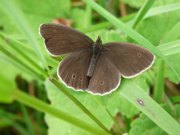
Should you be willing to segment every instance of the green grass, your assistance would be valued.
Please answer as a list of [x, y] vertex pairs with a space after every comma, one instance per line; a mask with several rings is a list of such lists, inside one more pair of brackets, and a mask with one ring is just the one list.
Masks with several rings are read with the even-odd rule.
[[142, 21], [143, 18], [149, 10], [153, 4], [154, 4], [155, 0], [147, 0], [141, 8], [137, 14], [135, 18], [133, 23], [132, 28], [134, 28], [138, 25], [140, 21]]
[[90, 132], [101, 135], [107, 135], [109, 134], [100, 129], [94, 127], [86, 122], [75, 117], [62, 111], [58, 110], [43, 102], [22, 92], [18, 90], [16, 90], [15, 93], [14, 99], [15, 99], [20, 102], [35, 109], [54, 116], [55, 117], [56, 117], [72, 124], [75, 126], [79, 127]]
[[[2, 60], [11, 65], [9, 72], [5, 73], [4, 66], [0, 74], [0, 81], [4, 84], [0, 86], [0, 102], [12, 104], [15, 101], [37, 110], [46, 114], [46, 122], [48, 125], [49, 133], [53, 134], [55, 132], [71, 130], [75, 135], [88, 134], [113, 134], [114, 131], [111, 130], [112, 124], [119, 128], [120, 134], [124, 131], [131, 133], [134, 125], [143, 131], [146, 127], [134, 124], [130, 127], [134, 117], [140, 113], [144, 114], [145, 119], [149, 119], [156, 124], [156, 129], [173, 135], [180, 134], [180, 126], [178, 122], [179, 115], [178, 110], [174, 104], [180, 101], [180, 99], [178, 95], [168, 97], [165, 91], [165, 77], [171, 80], [175, 83], [180, 82], [180, 71], [178, 58], [180, 58], [180, 49], [179, 30], [180, 26], [178, 21], [174, 21], [174, 25], [166, 32], [162, 36], [159, 40], [159, 45], [155, 46], [151, 40], [146, 36], [144, 36], [142, 31], [137, 31], [137, 28], [144, 23], [153, 20], [158, 15], [175, 14], [180, 8], [179, 3], [162, 5], [157, 7], [152, 7], [156, 2], [153, 0], [146, 1], [138, 11], [124, 17], [118, 18], [113, 15], [92, 0], [83, 0], [85, 9], [76, 8], [79, 13], [85, 13], [73, 17], [84, 20], [84, 26], [80, 27], [80, 30], [89, 34], [95, 35], [104, 34], [110, 40], [115, 40], [120, 41], [124, 39], [128, 41], [134, 41], [147, 48], [157, 56], [156, 61], [151, 71], [134, 79], [127, 80], [123, 80], [117, 91], [109, 95], [101, 97], [91, 95], [85, 92], [75, 92], [70, 90], [54, 76], [59, 60], [49, 57], [46, 52], [42, 52], [40, 45], [43, 44], [41, 37], [37, 37], [37, 33], [33, 32], [33, 28], [40, 22], [37, 18], [41, 18], [44, 22], [48, 22], [58, 16], [52, 17], [54, 11], [47, 11], [52, 13], [50, 18], [35, 14], [37, 20], [33, 22], [29, 21], [33, 15], [27, 12], [26, 7], [22, 8], [12, 1], [3, 0], [0, 6], [2, 10], [7, 16], [3, 16], [2, 20], [7, 18], [14, 23], [14, 26], [18, 28], [11, 33], [0, 31], [0, 65]], [[28, 110], [22, 105], [20, 106], [22, 117], [21, 121], [25, 126], [21, 126], [17, 120], [15, 114], [11, 116], [5, 113], [0, 113], [4, 118], [0, 119], [1, 123], [0, 128], [14, 125], [16, 130], [21, 134], [37, 134], [33, 121], [28, 114]], [[51, 104], [48, 104], [23, 92], [18, 88], [15, 79], [20, 73], [29, 83], [34, 80], [43, 86], [43, 91], [46, 91]], [[123, 118], [129, 121], [120, 121], [128, 126], [120, 126], [114, 118], [119, 111]], [[94, 11], [98, 13], [99, 23], [94, 24], [96, 15]], [[37, 84], [34, 92], [41, 93]], [[150, 88], [153, 88], [153, 96], [149, 95]], [[162, 104], [168, 105], [171, 109], [163, 108]], [[70, 10], [69, 13], [63, 13], [69, 17], [72, 15]], [[99, 2], [106, 7], [106, 1]], [[112, 28], [112, 25], [116, 27], [109, 31], [107, 28]], [[152, 129], [152, 132], [159, 134], [156, 130]], [[51, 7], [58, 7], [51, 3]], [[21, 37], [22, 38], [16, 38], [15, 34]], [[136, 119], [141, 121], [141, 116]], [[17, 34], [20, 30], [21, 35]], [[53, 85], [47, 88], [49, 84]], [[133, 24], [131, 28], [129, 24]], [[142, 123], [147, 125], [150, 123]], [[146, 131], [150, 131], [147, 127]], [[7, 25], [10, 25], [7, 20]], [[25, 74], [28, 74], [27, 79]], [[148, 30], [146, 27], [144, 30]], [[148, 133], [144, 131], [143, 133]], [[115, 132], [114, 134], [119, 134]]]
[[160, 103], [162, 101], [164, 94], [164, 62], [161, 60], [159, 63], [159, 69], [157, 71], [157, 78], [155, 82], [155, 86], [153, 96], [154, 100], [156, 100], [156, 102]]
[[2, 4], [1, 5], [3, 4], [4, 5], [0, 7], [4, 10], [4, 11], [12, 20], [12, 21], [16, 23], [16, 25], [21, 32], [26, 36], [29, 38], [27, 38], [29, 42], [30, 44], [31, 42], [31, 46], [32, 44], [34, 48], [37, 55], [38, 56], [39, 56], [44, 64], [44, 66], [48, 69], [46, 61], [39, 46], [38, 42], [35, 37], [35, 36], [30, 27], [25, 17], [21, 11], [22, 10], [19, 10], [13, 2], [13, 1], [2, 0]]
[[[150, 97], [147, 93], [143, 91], [143, 89], [139, 87], [139, 86], [132, 82], [127, 82], [129, 83], [128, 85], [124, 85], [120, 94], [126, 98], [135, 106], [145, 114], [149, 118], [160, 127], [169, 134], [175, 135], [180, 133], [180, 126], [167, 112]], [[144, 102], [144, 105], [139, 104], [137, 101], [139, 99]]]

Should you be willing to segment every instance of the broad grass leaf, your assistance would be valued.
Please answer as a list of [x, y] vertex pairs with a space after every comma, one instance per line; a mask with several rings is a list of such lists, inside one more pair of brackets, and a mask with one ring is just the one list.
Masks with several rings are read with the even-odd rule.
[[138, 25], [137, 30], [137, 31], [149, 40], [155, 45], [158, 46], [160, 43], [161, 45], [161, 40], [166, 33], [170, 31], [173, 27], [177, 23], [179, 19], [177, 18], [177, 14], [174, 14], [170, 13], [168, 14], [162, 15], [151, 17], [153, 18], [146, 19], [141, 23]]
[[[130, 85], [125, 81], [124, 80], [126, 79], [122, 78], [121, 84], [118, 90], [111, 94], [104, 97], [104, 101], [107, 101], [106, 106], [106, 107], [114, 116], [119, 112], [123, 115], [128, 118], [132, 118], [132, 117], [140, 112], [137, 108], [130, 103], [127, 99], [122, 96], [118, 94], [122, 90], [121, 87], [122, 84], [125, 85]], [[149, 93], [149, 89], [150, 85], [147, 82], [147, 74], [143, 74], [145, 75], [142, 75], [133, 79], [130, 79], [133, 81], [144, 90], [148, 93]], [[123, 84], [124, 82], [125, 84]]]
[[[138, 118], [131, 123], [131, 128], [129, 134], [130, 135], [167, 135], [167, 133], [160, 128], [154, 123], [146, 116], [143, 114], [141, 114]], [[179, 111], [180, 105], [176, 105], [173, 107], [173, 111], [168, 105], [164, 104], [161, 106], [170, 114], [176, 119], [178, 120], [180, 117], [180, 113], [178, 113]]]

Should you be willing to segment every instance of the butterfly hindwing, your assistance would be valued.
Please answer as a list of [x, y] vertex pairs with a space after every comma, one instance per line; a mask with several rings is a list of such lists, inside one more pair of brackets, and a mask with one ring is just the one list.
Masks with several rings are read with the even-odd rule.
[[59, 67], [58, 70], [58, 74], [59, 78], [69, 86], [75, 89], [77, 89], [86, 90], [88, 86], [89, 82], [89, 79], [86, 74], [87, 74], [87, 72], [89, 65], [92, 54], [92, 52], [86, 49], [80, 51], [74, 52], [70, 54], [61, 62]]
[[93, 74], [88, 87], [88, 91], [89, 91], [95, 94], [105, 94], [109, 93], [113, 90], [119, 85], [120, 81], [120, 74], [118, 70], [111, 62], [107, 57], [105, 53], [101, 53], [101, 54], [98, 60]]

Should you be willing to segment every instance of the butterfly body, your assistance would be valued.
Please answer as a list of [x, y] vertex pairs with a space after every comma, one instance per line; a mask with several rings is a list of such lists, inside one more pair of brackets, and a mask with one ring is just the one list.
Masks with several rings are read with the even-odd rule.
[[104, 45], [103, 47], [101, 39], [99, 36], [98, 38], [94, 44], [93, 45], [91, 49], [92, 53], [91, 61], [89, 66], [88, 69], [87, 75], [88, 77], [92, 77], [95, 67], [99, 57], [101, 54], [102, 53], [104, 52]]
[[127, 78], [131, 78], [136, 76], [151, 67], [153, 63], [155, 58], [153, 54], [146, 49], [142, 47], [132, 44], [128, 43], [116, 42], [102, 44], [100, 36], [95, 42], [88, 37], [82, 33], [73, 29], [66, 27], [62, 25], [48, 24], [43, 24], [40, 28], [40, 32], [42, 36], [45, 40], [45, 44], [47, 49], [50, 54], [54, 56], [58, 56], [64, 54], [69, 54], [60, 64], [58, 68], [57, 74], [60, 80], [61, 80], [68, 86], [76, 90], [85, 90], [91, 93], [96, 94], [102, 95], [110, 93], [118, 87], [120, 83], [121, 77]]

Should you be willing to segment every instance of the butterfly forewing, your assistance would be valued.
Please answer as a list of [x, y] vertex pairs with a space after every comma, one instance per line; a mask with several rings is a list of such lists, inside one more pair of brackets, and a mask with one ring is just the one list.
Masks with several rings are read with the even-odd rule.
[[91, 77], [90, 82], [88, 87], [88, 91], [89, 91], [95, 94], [105, 94], [109, 93], [117, 87], [120, 82], [120, 74], [117, 68], [110, 62], [105, 53], [102, 53], [99, 58], [94, 71], [92, 78]]
[[89, 82], [89, 79], [86, 74], [87, 74], [87, 72], [90, 61], [92, 54], [92, 52], [86, 49], [79, 51], [69, 54], [60, 64], [58, 71], [58, 75], [62, 81], [66, 83], [66, 85], [67, 85], [75, 89], [79, 89], [86, 90], [88, 86]]
[[48, 51], [53, 55], [59, 55], [73, 52], [81, 50], [85, 48], [86, 48], [90, 47], [93, 43], [93, 41], [84, 34], [68, 27], [62, 25], [54, 24], [42, 24], [40, 28], [40, 32], [42, 36], [45, 40], [45, 44]]
[[105, 44], [105, 53], [110, 61], [117, 67], [119, 71], [122, 75], [123, 76], [128, 78], [133, 77], [144, 71], [149, 68], [152, 64], [154, 60], [154, 58], [153, 54], [146, 49], [135, 45], [134, 44], [124, 43], [109, 43]]

